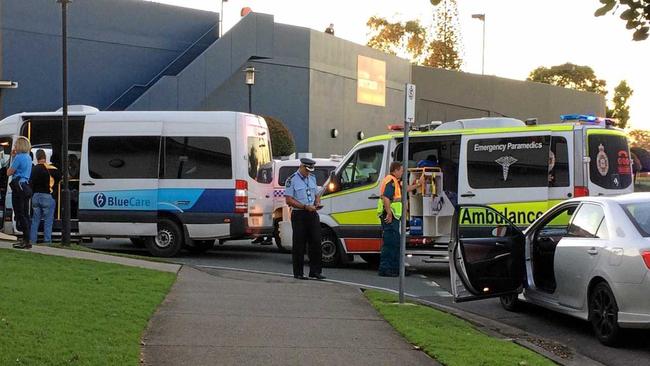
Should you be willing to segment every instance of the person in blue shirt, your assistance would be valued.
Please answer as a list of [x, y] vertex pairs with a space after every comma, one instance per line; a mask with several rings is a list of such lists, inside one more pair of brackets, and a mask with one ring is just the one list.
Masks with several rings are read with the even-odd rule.
[[293, 272], [295, 279], [308, 279], [304, 275], [304, 255], [307, 244], [310, 263], [309, 277], [320, 280], [326, 277], [322, 275], [321, 252], [321, 235], [320, 220], [317, 211], [320, 207], [320, 196], [318, 196], [316, 177], [312, 173], [314, 169], [315, 161], [307, 158], [302, 158], [300, 168], [285, 181], [285, 199], [288, 206], [293, 208], [291, 216], [293, 235], [293, 245], [292, 252]]
[[32, 164], [32, 160], [29, 154], [31, 150], [31, 145], [29, 141], [26, 137], [21, 136], [17, 138], [12, 154], [14, 157], [10, 167], [7, 171], [7, 175], [12, 177], [10, 184], [12, 191], [12, 205], [18, 230], [22, 231], [22, 242], [14, 245], [15, 248], [30, 249], [31, 245], [29, 239], [30, 227], [29, 206], [29, 202], [32, 192], [29, 181], [31, 176]]

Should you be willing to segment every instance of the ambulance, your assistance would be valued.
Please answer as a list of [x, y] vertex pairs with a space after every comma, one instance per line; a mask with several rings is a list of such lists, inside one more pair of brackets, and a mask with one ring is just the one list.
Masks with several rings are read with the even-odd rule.
[[[409, 174], [404, 174], [410, 182], [424, 175], [422, 187], [409, 194], [409, 216], [410, 230], [407, 237], [407, 255], [427, 256], [426, 262], [447, 261], [452, 219], [456, 205], [463, 204], [489, 205], [519, 226], [526, 227], [556, 203], [574, 197], [624, 194], [633, 191], [632, 166], [627, 138], [623, 131], [613, 127], [613, 120], [584, 115], [565, 115], [558, 124], [537, 124], [535, 120], [522, 121], [510, 118], [483, 118], [459, 120], [442, 124], [425, 126], [411, 133], [408, 152]], [[351, 260], [356, 254], [371, 264], [378, 261], [381, 245], [381, 227], [376, 208], [380, 193], [380, 181], [388, 174], [390, 162], [403, 160], [403, 131], [394, 131], [388, 134], [372, 137], [361, 141], [349, 151], [327, 182], [321, 201], [324, 207], [319, 211], [322, 227], [323, 264], [334, 265]]]

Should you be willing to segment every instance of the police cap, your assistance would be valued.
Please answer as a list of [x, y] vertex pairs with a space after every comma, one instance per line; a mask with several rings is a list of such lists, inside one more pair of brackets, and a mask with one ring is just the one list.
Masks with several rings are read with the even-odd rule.
[[308, 171], [313, 171], [314, 169], [315, 161], [309, 158], [301, 158], [300, 160], [301, 164], [305, 166]]

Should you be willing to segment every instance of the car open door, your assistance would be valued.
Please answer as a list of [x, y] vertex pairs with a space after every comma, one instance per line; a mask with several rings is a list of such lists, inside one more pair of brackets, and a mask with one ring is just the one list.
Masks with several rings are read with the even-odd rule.
[[487, 206], [471, 205], [462, 205], [456, 210], [453, 221], [452, 237], [449, 253], [450, 278], [453, 296], [456, 302], [469, 301], [500, 296], [520, 292], [525, 275], [525, 236], [518, 228], [497, 211]]

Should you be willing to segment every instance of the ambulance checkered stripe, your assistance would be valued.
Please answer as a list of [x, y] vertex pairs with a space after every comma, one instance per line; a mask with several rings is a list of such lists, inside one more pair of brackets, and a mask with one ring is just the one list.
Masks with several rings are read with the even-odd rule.
[[285, 190], [283, 189], [275, 189], [273, 195], [275, 197], [284, 197]]

